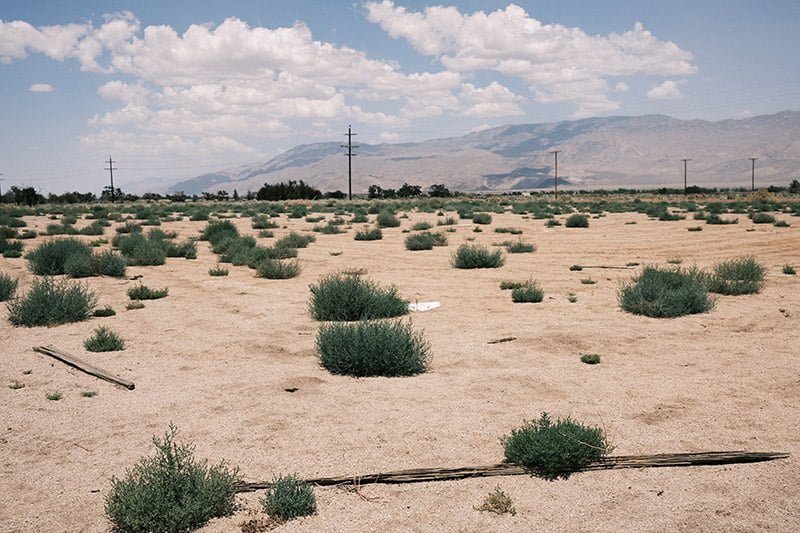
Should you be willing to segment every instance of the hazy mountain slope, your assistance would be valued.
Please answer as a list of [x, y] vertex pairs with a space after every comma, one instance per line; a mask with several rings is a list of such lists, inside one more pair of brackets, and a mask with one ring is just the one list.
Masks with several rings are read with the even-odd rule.
[[[660, 115], [632, 117], [607, 117], [552, 123], [503, 126], [452, 138], [436, 139], [417, 143], [361, 145], [353, 162], [353, 191], [364, 192], [372, 183], [387, 188], [397, 188], [406, 182], [427, 187], [435, 183], [443, 183], [453, 190], [469, 191], [522, 189], [552, 186], [552, 150], [559, 149], [559, 178], [566, 178], [563, 184], [581, 188], [683, 186], [683, 158], [689, 158], [689, 184], [716, 186], [747, 186], [750, 181], [750, 156], [757, 156], [757, 178], [760, 183], [784, 184], [800, 175], [800, 112], [787, 111], [771, 115], [715, 122], [695, 120], [683, 121]], [[176, 184], [170, 190], [196, 193], [205, 190], [257, 190], [265, 183], [300, 179], [322, 190], [347, 190], [347, 161], [339, 142], [300, 145], [266, 162], [208, 174]]]

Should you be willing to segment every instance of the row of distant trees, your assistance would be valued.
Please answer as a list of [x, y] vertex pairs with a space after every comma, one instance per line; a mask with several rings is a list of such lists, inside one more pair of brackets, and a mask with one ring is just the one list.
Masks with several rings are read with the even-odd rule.
[[[307, 200], [330, 199], [345, 199], [347, 194], [339, 190], [325, 193], [301, 181], [290, 180], [288, 183], [266, 184], [256, 192], [248, 191], [241, 196], [235, 188], [231, 194], [224, 190], [217, 192], [204, 192], [199, 195], [189, 195], [179, 192], [171, 194], [147, 193], [140, 195], [125, 193], [118, 187], [113, 190], [108, 186], [104, 188], [99, 197], [92, 193], [69, 192], [61, 194], [42, 195], [35, 188], [12, 186], [0, 196], [0, 203], [32, 206], [42, 203], [70, 204], [81, 203], [147, 200], [145, 201], [166, 200], [176, 202], [199, 201], [228, 201], [251, 200], [278, 201], [301, 199]], [[368, 187], [368, 199], [384, 199], [420, 197], [426, 194], [431, 197], [449, 197], [454, 195], [444, 184], [433, 184], [425, 194], [420, 186], [404, 183], [399, 189], [383, 188], [375, 184]], [[766, 189], [770, 192], [788, 192], [792, 194], [800, 194], [800, 181], [795, 179], [786, 187], [770, 186]], [[689, 186], [686, 192], [692, 194], [715, 193], [718, 189]], [[671, 189], [663, 188], [652, 191], [657, 193], [668, 194], [684, 193], [682, 189]], [[621, 189], [620, 192], [636, 192]]]

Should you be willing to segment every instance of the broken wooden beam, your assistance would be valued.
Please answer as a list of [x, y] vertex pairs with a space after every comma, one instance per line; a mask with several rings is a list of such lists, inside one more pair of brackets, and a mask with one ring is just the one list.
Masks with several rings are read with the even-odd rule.
[[495, 339], [487, 341], [487, 344], [495, 344], [509, 342], [516, 340], [516, 337], [510, 336], [509, 337], [505, 337], [497, 339]]
[[34, 346], [33, 350], [58, 360], [66, 364], [93, 376], [124, 387], [129, 390], [134, 390], [135, 384], [88, 363], [82, 360], [77, 357], [62, 351], [52, 346]]
[[[315, 478], [305, 479], [307, 483], [319, 486], [362, 485], [369, 484], [393, 484], [456, 480], [480, 477], [522, 475], [536, 473], [519, 465], [506, 463], [484, 466], [449, 468], [429, 468], [393, 471], [373, 474]], [[610, 456], [594, 462], [579, 470], [581, 471], [627, 468], [702, 466], [761, 462], [787, 458], [791, 454], [780, 452], [721, 451], [717, 452], [679, 453], [635, 456]], [[242, 482], [237, 485], [237, 492], [250, 492], [272, 487], [272, 482]]]

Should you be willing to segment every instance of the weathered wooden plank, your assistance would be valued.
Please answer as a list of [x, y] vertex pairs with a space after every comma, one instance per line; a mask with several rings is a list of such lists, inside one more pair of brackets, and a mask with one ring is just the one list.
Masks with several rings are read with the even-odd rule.
[[33, 350], [53, 358], [93, 376], [124, 387], [129, 390], [134, 390], [135, 384], [88, 363], [75, 356], [62, 351], [52, 346], [34, 346]]

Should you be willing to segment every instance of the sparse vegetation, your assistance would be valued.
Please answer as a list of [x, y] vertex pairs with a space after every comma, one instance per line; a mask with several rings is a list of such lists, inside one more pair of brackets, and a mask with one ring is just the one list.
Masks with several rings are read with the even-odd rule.
[[751, 219], [754, 224], [771, 224], [775, 223], [775, 217], [769, 213], [761, 212], [753, 213]]
[[18, 284], [18, 280], [11, 278], [11, 276], [3, 272], [0, 272], [0, 301], [6, 301], [12, 299], [16, 291]]
[[[785, 264], [782, 268], [782, 270], [783, 274], [788, 275], [796, 275], [796, 270], [794, 266], [790, 264]], [[1, 297], [0, 300], [2, 299]]]
[[524, 466], [534, 474], [550, 480], [569, 477], [569, 475], [600, 459], [611, 450], [601, 428], [586, 426], [569, 418], [552, 421], [547, 413], [542, 413], [541, 418], [526, 423], [520, 428], [514, 430], [503, 439], [506, 461]]
[[128, 295], [131, 300], [150, 300], [163, 298], [168, 295], [168, 288], [158, 289], [152, 289], [140, 283], [139, 285], [129, 288], [127, 292]]
[[513, 505], [513, 500], [498, 486], [486, 496], [481, 506], [474, 508], [479, 511], [486, 511], [498, 514], [509, 514], [513, 516], [516, 515], [516, 510]]
[[81, 393], [81, 397], [87, 398], [91, 398], [96, 396], [98, 392], [94, 391], [82, 391]]
[[500, 290], [508, 290], [513, 289], [524, 286], [526, 282], [513, 281], [509, 280], [505, 280], [500, 282]]
[[567, 218], [565, 223], [565, 227], [572, 228], [589, 228], [589, 220], [587, 216], [582, 214], [573, 214]]
[[574, 264], [575, 265], [571, 265], [569, 268], [570, 271], [582, 271], [583, 269], [584, 268], [580, 265]]
[[501, 250], [489, 251], [485, 246], [462, 244], [451, 258], [451, 265], [456, 268], [463, 269], [486, 268], [498, 268], [503, 266], [505, 259]]
[[505, 247], [508, 253], [531, 253], [536, 251], [536, 247], [534, 244], [525, 242], [520, 239], [519, 240], [507, 243]]
[[93, 317], [108, 317], [116, 315], [115, 310], [109, 306], [105, 306], [107, 307], [95, 309], [93, 313]]
[[542, 289], [536, 281], [530, 280], [525, 282], [521, 285], [512, 289], [511, 297], [514, 303], [538, 303], [542, 301], [544, 294]]
[[316, 345], [322, 366], [332, 373], [357, 377], [385, 376], [390, 377], [415, 375], [426, 371], [430, 361], [430, 346], [421, 334], [414, 331], [411, 325], [400, 320], [371, 320], [346, 323], [337, 322], [322, 325], [317, 336]]
[[580, 361], [586, 364], [592, 365], [601, 363], [601, 356], [597, 354], [585, 354], [580, 356]]
[[301, 270], [299, 262], [295, 260], [291, 261], [287, 260], [273, 259], [269, 259], [258, 263], [256, 270], [257, 277], [269, 279], [288, 279], [296, 277], [300, 274]]
[[567, 297], [567, 300], [571, 303], [576, 303], [578, 300], [577, 295], [574, 293], [569, 293]]
[[77, 272], [79, 264], [85, 264], [85, 270], [90, 271], [90, 260], [92, 253], [90, 246], [75, 238], [65, 238], [61, 239], [54, 239], [43, 243], [26, 255], [31, 272], [37, 275], [44, 276], [67, 274], [67, 266], [71, 263], [73, 269]]
[[89, 318], [96, 303], [96, 296], [80, 283], [64, 280], [58, 280], [48, 277], [34, 281], [28, 293], [12, 300], [7, 304], [9, 321], [16, 326], [34, 327], [39, 326], [50, 326], [85, 320]]
[[210, 268], [208, 272], [210, 276], [215, 277], [229, 276], [229, 270], [221, 265], [217, 265], [214, 267]]
[[595, 280], [591, 278], [583, 278], [579, 281], [584, 285], [592, 285], [597, 283], [596, 280]]
[[46, 399], [52, 401], [58, 401], [63, 398], [63, 394], [59, 391], [54, 391], [46, 394]]
[[758, 293], [763, 285], [766, 269], [751, 256], [745, 256], [739, 258], [719, 263], [715, 265], [709, 281], [709, 288], [711, 292], [727, 295], [738, 295]]
[[274, 478], [271, 486], [267, 490], [264, 498], [261, 502], [264, 512], [273, 519], [279, 522], [286, 522], [300, 517], [313, 515], [317, 513], [316, 500], [312, 487], [294, 475], [278, 476]]
[[120, 351], [124, 349], [125, 343], [115, 332], [104, 326], [100, 326], [94, 330], [94, 334], [84, 341], [84, 346], [87, 351], [97, 352]]
[[366, 241], [379, 240], [383, 237], [381, 229], [376, 227], [376, 228], [367, 229], [359, 230], [355, 233], [355, 240], [360, 241]]
[[235, 508], [235, 489], [238, 478], [238, 470], [229, 468], [223, 463], [213, 466], [195, 460], [193, 444], [180, 444], [176, 442], [177, 430], [171, 423], [163, 438], [153, 437], [156, 455], [143, 458], [120, 479], [112, 477], [110, 491], [105, 498], [105, 512], [115, 531], [134, 532], [181, 532], [194, 530], [204, 525], [212, 518], [231, 515]]
[[379, 228], [400, 227], [401, 222], [395, 215], [392, 211], [388, 210], [384, 210], [377, 214], [377, 223]]
[[145, 304], [142, 302], [137, 300], [129, 303], [126, 305], [126, 309], [129, 310], [134, 310], [141, 309], [145, 307]]
[[309, 310], [314, 319], [322, 321], [352, 321], [383, 318], [390, 318], [408, 314], [408, 302], [398, 296], [397, 288], [393, 286], [386, 288], [381, 287], [373, 282], [354, 275], [343, 273], [335, 273], [324, 277], [315, 285], [310, 285], [311, 297], [309, 303]]
[[487, 213], [479, 212], [475, 212], [472, 216], [472, 221], [476, 224], [487, 225], [491, 224], [492, 220], [491, 214]]
[[622, 287], [619, 293], [619, 301], [622, 308], [629, 312], [656, 318], [667, 318], [710, 311], [714, 304], [707, 292], [708, 275], [696, 269], [661, 269], [648, 265], [633, 280]]

